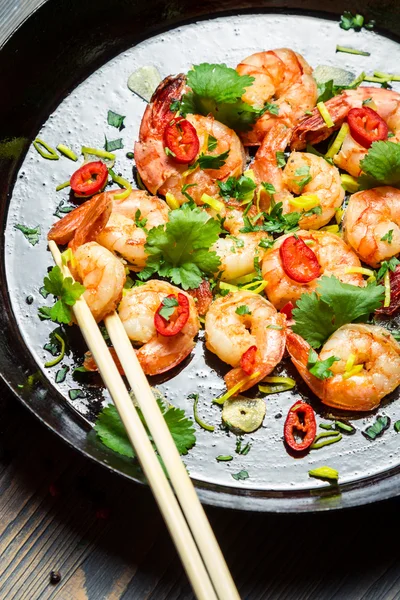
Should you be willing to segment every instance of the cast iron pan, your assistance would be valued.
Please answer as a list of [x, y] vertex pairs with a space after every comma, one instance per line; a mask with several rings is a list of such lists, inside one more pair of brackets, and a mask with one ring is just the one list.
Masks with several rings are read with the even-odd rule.
[[[68, 193], [56, 197], [53, 189], [73, 171], [72, 163], [60, 160], [54, 167], [37, 155], [30, 144], [39, 132], [50, 143], [101, 145], [107, 107], [128, 115], [123, 135], [125, 146], [117, 163], [124, 175], [132, 177], [132, 168], [124, 153], [131, 150], [145, 104], [126, 89], [126, 75], [143, 64], [157, 64], [162, 75], [187, 69], [192, 63], [206, 61], [235, 63], [255, 50], [286, 45], [303, 53], [312, 64], [329, 63], [361, 70], [351, 57], [345, 61], [327, 57], [327, 46], [340, 41], [333, 38], [344, 35], [338, 27], [339, 14], [348, 9], [377, 21], [379, 35], [349, 32], [348, 45], [374, 50], [368, 67], [394, 72], [400, 54], [395, 40], [400, 31], [400, 15], [394, 2], [325, 2], [323, 14], [319, 2], [240, 2], [230, 1], [194, 3], [190, 0], [166, 2], [121, 0], [88, 2], [49, 0], [15, 31], [0, 52], [0, 138], [0, 217], [4, 234], [1, 238], [0, 374], [17, 397], [41, 420], [68, 443], [108, 468], [136, 481], [144, 481], [139, 466], [102, 446], [90, 428], [104, 400], [104, 392], [96, 377], [87, 385], [70, 379], [62, 386], [54, 386], [54, 373], [39, 368], [49, 357], [42, 348], [52, 327], [36, 318], [37, 307], [44, 302], [37, 291], [52, 259], [46, 249], [45, 233], [54, 219], [52, 213], [59, 200], [69, 201]], [[235, 437], [221, 429], [219, 409], [211, 406], [211, 398], [222, 389], [221, 377], [227, 369], [205, 349], [201, 338], [192, 357], [169, 376], [152, 380], [172, 402], [190, 411], [191, 405], [186, 399], [190, 391], [200, 391], [202, 414], [217, 425], [216, 435], [199, 430], [197, 447], [185, 458], [202, 502], [239, 509], [269, 511], [309, 511], [354, 506], [394, 496], [400, 492], [400, 459], [394, 430], [376, 444], [364, 440], [359, 431], [377, 415], [351, 415], [359, 432], [341, 446], [299, 461], [285, 454], [281, 440], [283, 416], [299, 394], [309, 398], [320, 417], [328, 416], [300, 381], [296, 390], [267, 400], [267, 416], [262, 429], [249, 438], [254, 447], [246, 457], [235, 456], [235, 465], [217, 464], [214, 456], [234, 452]], [[342, 483], [337, 488], [307, 479], [307, 469], [318, 464], [340, 465]], [[21, 221], [28, 225], [41, 224], [42, 240], [33, 249], [13, 226]], [[78, 329], [69, 334], [70, 352], [65, 364], [70, 366], [85, 352]], [[394, 419], [400, 418], [397, 395], [392, 393], [378, 410]], [[251, 476], [245, 483], [233, 481], [231, 474], [245, 468]], [[84, 388], [83, 397], [70, 401], [67, 387]], [[293, 376], [290, 365], [284, 364], [283, 369]], [[34, 303], [28, 305], [24, 299], [31, 295]]]

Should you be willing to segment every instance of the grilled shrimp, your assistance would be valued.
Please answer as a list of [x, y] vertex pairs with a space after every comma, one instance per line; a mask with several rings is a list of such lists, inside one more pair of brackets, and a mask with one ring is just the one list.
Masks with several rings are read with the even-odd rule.
[[110, 251], [95, 242], [88, 242], [78, 247], [75, 251], [73, 265], [71, 269], [76, 279], [82, 283], [86, 289], [83, 296], [97, 322], [101, 321], [105, 316], [115, 310], [122, 296], [123, 287], [126, 279], [125, 270], [120, 260], [115, 257]]
[[[185, 88], [185, 78], [182, 74], [175, 77], [167, 77], [157, 88], [143, 116], [139, 134], [139, 141], [135, 143], [134, 153], [137, 168], [143, 182], [152, 194], [158, 193], [165, 196], [168, 191], [182, 204], [188, 200], [181, 190], [184, 185], [191, 185], [190, 194], [197, 204], [201, 204], [201, 196], [205, 193], [211, 196], [218, 195], [219, 190], [216, 181], [226, 179], [230, 176], [238, 177], [244, 171], [246, 159], [244, 148], [239, 138], [233, 130], [209, 116], [189, 115], [186, 118], [196, 130], [200, 144], [200, 153], [217, 155], [229, 151], [224, 164], [218, 169], [206, 169], [196, 168], [189, 172], [188, 165], [176, 163], [173, 156], [167, 156], [164, 147], [163, 135], [166, 125], [173, 119], [174, 115], [169, 108], [172, 101], [180, 98]], [[216, 148], [211, 152], [207, 151], [208, 140], [211, 135], [217, 140]]]
[[362, 261], [373, 267], [378, 267], [379, 263], [396, 255], [400, 252], [400, 190], [388, 186], [362, 191], [352, 195], [346, 210], [343, 223], [345, 240], [353, 249]]
[[[400, 142], [400, 94], [392, 90], [370, 87], [360, 87], [355, 90], [347, 90], [327, 101], [325, 105], [335, 125], [333, 128], [328, 128], [317, 108], [313, 110], [313, 115], [304, 119], [294, 128], [291, 141], [291, 149], [303, 149], [307, 143], [315, 144], [329, 137], [334, 130], [339, 128], [345, 120], [351, 108], [361, 108], [364, 100], [371, 99], [375, 106], [375, 110], [387, 124], [393, 135], [389, 140], [396, 143]], [[348, 133], [339, 152], [333, 159], [336, 165], [357, 178], [361, 172], [360, 161], [367, 154], [368, 149], [361, 145]]]
[[[296, 231], [296, 235], [308, 244], [315, 254], [321, 269], [321, 275], [335, 276], [342, 282], [362, 287], [364, 283], [362, 275], [354, 272], [346, 273], [346, 269], [360, 268], [361, 264], [355, 253], [345, 243], [341, 238], [336, 235], [323, 231], [301, 231]], [[303, 293], [309, 293], [315, 291], [319, 278], [315, 279], [308, 283], [299, 283], [290, 278], [286, 273], [283, 267], [279, 249], [282, 243], [293, 234], [287, 234], [279, 238], [271, 249], [267, 250], [262, 261], [262, 270], [263, 278], [268, 282], [265, 291], [269, 299], [277, 309], [281, 309], [290, 300], [294, 305]]]
[[[318, 229], [329, 222], [343, 202], [345, 194], [338, 169], [322, 158], [309, 153], [297, 152], [292, 152], [283, 170], [277, 166], [276, 153], [284, 151], [290, 138], [291, 130], [281, 124], [277, 124], [270, 130], [256, 154], [252, 168], [258, 183], [265, 182], [271, 183], [276, 191], [274, 198], [275, 202], [283, 202], [283, 213], [296, 212], [302, 212], [299, 208], [291, 203], [296, 201], [296, 195], [313, 195], [316, 205], [320, 206], [321, 212], [302, 217], [299, 222], [301, 229]], [[264, 210], [269, 207], [270, 196], [261, 190], [261, 206]]]
[[[129, 337], [134, 343], [141, 344], [140, 348], [136, 351], [139, 362], [147, 375], [157, 375], [175, 367], [187, 357], [195, 346], [194, 338], [198, 333], [200, 325], [194, 299], [190, 295], [178, 288], [166, 282], [156, 280], [152, 280], [141, 286], [132, 288], [124, 296], [118, 308], [119, 315]], [[154, 323], [154, 316], [161, 303], [166, 296], [173, 294], [177, 297], [178, 293], [187, 296], [189, 303], [189, 317], [183, 328], [177, 334], [167, 337], [158, 333]]]
[[264, 250], [258, 246], [263, 238], [272, 239], [266, 232], [250, 232], [248, 233], [240, 233], [235, 236], [231, 235], [224, 237], [220, 237], [210, 249], [215, 250], [221, 261], [219, 269], [221, 273], [221, 280], [226, 281], [232, 280], [249, 274], [255, 271], [254, 263], [255, 257], [259, 257], [260, 263], [264, 254]]
[[[357, 411], [370, 411], [378, 406], [382, 398], [397, 388], [400, 383], [400, 346], [389, 332], [381, 326], [361, 324], [349, 324], [343, 326], [333, 333], [324, 345], [319, 354], [319, 360], [323, 361], [333, 356], [341, 359], [332, 364], [330, 370], [334, 373], [331, 377], [321, 380], [313, 376], [307, 369], [308, 357], [310, 347], [306, 341], [298, 335], [289, 331], [287, 335], [287, 347], [293, 363], [301, 376], [314, 393], [327, 405], [339, 409]], [[351, 369], [346, 369], [349, 359], [353, 365]]]
[[311, 110], [315, 106], [317, 98], [317, 86], [312, 74], [312, 69], [301, 55], [287, 48], [273, 50], [256, 53], [243, 60], [236, 69], [240, 75], [248, 75], [254, 77], [252, 85], [247, 88], [245, 93], [242, 97], [243, 101], [261, 110], [267, 102], [277, 104], [278, 114], [274, 115], [267, 111], [258, 119], [250, 132], [243, 134], [244, 145], [259, 145], [270, 128], [278, 122], [290, 127], [294, 126], [307, 110]]
[[[243, 391], [251, 387], [268, 375], [281, 360], [285, 348], [286, 332], [286, 316], [277, 312], [270, 302], [259, 295], [246, 291], [239, 291], [217, 299], [210, 306], [205, 319], [206, 345], [209, 350], [214, 353], [223, 361], [229, 364], [234, 368], [225, 375], [225, 383], [229, 389], [244, 379], [243, 385], [238, 392]], [[248, 375], [241, 367], [243, 356], [251, 347], [256, 347], [252, 370], [254, 374], [259, 373], [249, 380]], [[238, 314], [237, 309], [242, 306], [247, 307], [242, 314]]]

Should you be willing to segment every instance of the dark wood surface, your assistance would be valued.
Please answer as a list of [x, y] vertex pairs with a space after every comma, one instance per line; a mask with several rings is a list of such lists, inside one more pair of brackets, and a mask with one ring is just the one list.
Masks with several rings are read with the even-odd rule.
[[[30, 600], [56, 598], [60, 600], [187, 600], [194, 597], [168, 534], [149, 490], [112, 475], [70, 449], [46, 429], [13, 398], [1, 382], [0, 396], [0, 600]], [[399, 499], [343, 512], [294, 515], [255, 514], [208, 508], [207, 512], [236, 581], [242, 598], [251, 600], [318, 599], [357, 599], [374, 600], [400, 598], [400, 545], [398, 541]], [[61, 581], [55, 585], [50, 583], [51, 570], [60, 571]]]

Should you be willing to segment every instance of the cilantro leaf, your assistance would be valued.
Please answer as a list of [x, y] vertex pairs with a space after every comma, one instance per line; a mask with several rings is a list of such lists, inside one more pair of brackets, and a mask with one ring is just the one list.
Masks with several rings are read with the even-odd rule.
[[373, 283], [364, 288], [343, 283], [333, 276], [329, 277], [323, 276], [319, 282], [317, 289], [317, 293], [303, 294], [297, 303], [296, 307], [293, 311], [293, 316], [295, 323], [292, 328], [294, 332], [302, 336], [314, 348], [321, 346], [331, 334], [343, 325], [366, 317], [373, 311], [381, 306], [384, 296], [384, 287]]
[[178, 100], [172, 100], [171, 104], [170, 105], [170, 111], [175, 113], [179, 111], [180, 111], [181, 102]]
[[343, 29], [347, 31], [351, 29], [355, 31], [360, 31], [362, 27], [363, 27], [369, 30], [373, 28], [376, 22], [372, 20], [366, 23], [364, 17], [360, 14], [356, 14], [353, 16], [351, 12], [345, 10], [342, 16], [341, 15], [341, 20], [339, 26]]
[[220, 169], [225, 163], [230, 151], [228, 150], [223, 153], [216, 155], [206, 155], [202, 153], [194, 164], [189, 169], [194, 169], [198, 165], [202, 169]]
[[140, 209], [137, 209], [135, 215], [135, 225], [140, 228], [145, 228], [145, 224], [146, 226], [148, 219], [146, 218], [142, 218], [141, 220], [141, 213]]
[[296, 177], [301, 177], [300, 181], [297, 179], [293, 180], [293, 184], [294, 182], [300, 189], [301, 192], [305, 186], [306, 185], [312, 180], [312, 178], [310, 174], [310, 167], [308, 166], [303, 166], [296, 169], [295, 174]]
[[380, 268], [377, 274], [377, 279], [378, 281], [382, 279], [388, 270], [392, 272], [395, 272], [397, 266], [400, 262], [396, 257], [392, 257], [387, 261], [382, 261], [381, 264]]
[[333, 363], [341, 359], [333, 356], [323, 361], [319, 361], [317, 353], [311, 348], [309, 352], [307, 367], [310, 373], [319, 379], [322, 380], [332, 377], [333, 373], [330, 369]]
[[261, 184], [263, 188], [270, 196], [270, 197], [274, 195], [276, 192], [274, 185], [267, 182], [261, 182]]
[[366, 428], [362, 433], [365, 437], [371, 440], [375, 440], [375, 439], [383, 434], [385, 430], [389, 428], [391, 421], [390, 417], [384, 415], [382, 416], [378, 415], [374, 423]]
[[272, 103], [266, 102], [261, 112], [262, 114], [266, 112], [267, 112], [272, 115], [277, 116], [279, 115], [279, 105], [275, 103]]
[[278, 151], [274, 154], [276, 154], [276, 163], [279, 169], [285, 167], [286, 163], [286, 159], [285, 154], [283, 151]]
[[390, 244], [392, 243], [393, 233], [394, 230], [392, 229], [390, 229], [385, 235], [381, 237], [380, 241], [387, 241], [388, 244]]
[[254, 195], [254, 191], [256, 188], [256, 183], [249, 177], [243, 175], [238, 178], [230, 177], [225, 181], [217, 181], [220, 191], [220, 195], [226, 200], [233, 198], [243, 201], [251, 201]]
[[77, 299], [85, 292], [85, 287], [76, 281], [75, 283], [71, 277], [64, 277], [59, 267], [55, 265], [44, 279], [44, 288], [47, 293], [59, 298], [52, 307], [43, 307], [39, 308], [39, 316], [43, 319], [50, 319], [54, 322], [68, 324], [72, 318], [72, 313], [70, 307], [74, 305]]
[[396, 187], [400, 187], [400, 145], [396, 143], [388, 141], [377, 141], [372, 144], [365, 158], [360, 161], [360, 165], [364, 173], [359, 179], [362, 190], [381, 185], [388, 185]]
[[[114, 405], [109, 405], [102, 410], [97, 419], [94, 428], [102, 443], [114, 451], [126, 457], [133, 458], [135, 454], [122, 422]], [[193, 422], [186, 417], [183, 410], [170, 406], [167, 408], [160, 402], [164, 418], [180, 454], [186, 454], [195, 445], [196, 441], [194, 433]], [[139, 416], [147, 429], [144, 418], [140, 409], [137, 409]]]
[[138, 275], [140, 279], [147, 279], [156, 272], [161, 276], [170, 278], [176, 285], [182, 285], [183, 289], [197, 288], [200, 284], [204, 274], [211, 274], [217, 271], [220, 264], [220, 260], [215, 251], [208, 250], [218, 238], [220, 227], [218, 221], [211, 219], [207, 213], [199, 208], [192, 208], [186, 203], [181, 208], [169, 212], [169, 223], [151, 229], [148, 234], [145, 249], [149, 256], [145, 269]]
[[228, 67], [224, 64], [216, 64], [202, 63], [193, 67], [187, 74], [187, 84], [192, 89], [181, 98], [181, 111], [183, 115], [190, 113], [206, 115], [211, 113], [219, 121], [238, 131], [246, 131], [263, 112], [240, 100], [246, 89], [253, 84], [254, 78], [247, 75], [239, 75], [235, 69]]
[[175, 309], [179, 304], [177, 299], [175, 298], [166, 297], [161, 301], [162, 307], [158, 312], [165, 320], [169, 321], [170, 318], [175, 311]]
[[241, 471], [235, 474], [231, 474], [232, 477], [236, 480], [244, 480], [250, 477], [247, 471], [245, 470], [241, 470]]
[[105, 135], [105, 140], [104, 149], [108, 152], [112, 152], [116, 150], [124, 148], [124, 146], [122, 138], [121, 138], [114, 140], [109, 141]]
[[241, 305], [237, 307], [235, 311], [237, 315], [250, 315], [252, 314], [248, 306], [246, 305]]
[[318, 92], [317, 102], [325, 102], [335, 96], [335, 94], [333, 80], [328, 80], [330, 81], [322, 82], [318, 82], [317, 85], [317, 94]]
[[107, 119], [108, 124], [111, 126], [115, 127], [121, 131], [124, 127], [124, 120], [126, 117], [114, 112], [112, 110], [108, 110]]
[[34, 228], [30, 228], [25, 226], [21, 224], [15, 224], [14, 228], [22, 232], [31, 245], [35, 245], [39, 242], [41, 231], [40, 225], [38, 225]]
[[215, 150], [217, 146], [218, 142], [216, 138], [210, 134], [208, 137], [207, 144], [207, 148], [208, 152], [211, 152]]
[[[298, 223], [302, 215], [297, 212], [288, 213], [284, 215], [283, 212], [283, 206], [282, 202], [276, 203], [272, 199], [271, 204], [271, 209], [270, 213], [263, 213], [264, 223], [260, 225], [253, 224], [247, 216], [243, 217], [244, 227], [239, 231], [242, 233], [246, 233], [256, 231], [265, 231], [271, 233], [285, 233], [295, 231], [298, 227]], [[258, 221], [254, 218], [254, 222]]]

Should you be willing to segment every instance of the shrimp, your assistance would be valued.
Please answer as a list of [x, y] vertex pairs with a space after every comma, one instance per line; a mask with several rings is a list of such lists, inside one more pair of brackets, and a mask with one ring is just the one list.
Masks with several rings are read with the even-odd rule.
[[[202, 204], [201, 196], [205, 193], [211, 196], [219, 195], [217, 180], [225, 180], [230, 176], [239, 177], [244, 170], [246, 162], [246, 155], [242, 144], [236, 133], [225, 125], [217, 121], [211, 116], [205, 116], [189, 114], [186, 118], [196, 130], [200, 144], [200, 152], [217, 155], [229, 151], [224, 164], [218, 169], [205, 169], [197, 168], [190, 171], [187, 165], [177, 164], [172, 156], [167, 156], [164, 149], [163, 134], [166, 125], [173, 119], [174, 115], [169, 108], [172, 101], [180, 98], [185, 88], [185, 79], [182, 74], [175, 77], [168, 77], [158, 86], [144, 114], [139, 133], [139, 141], [135, 143], [134, 154], [137, 168], [143, 182], [152, 195], [158, 193], [164, 196], [169, 192], [182, 204], [188, 200], [181, 190], [184, 185], [190, 185], [190, 194], [197, 204]], [[211, 153], [207, 151], [208, 136], [213, 136], [217, 141], [216, 147]]]
[[215, 251], [221, 260], [221, 264], [218, 271], [221, 272], [221, 281], [227, 281], [242, 277], [255, 271], [254, 261], [257, 256], [261, 263], [265, 251], [259, 247], [261, 240], [266, 238], [270, 241], [272, 238], [268, 233], [262, 232], [239, 233], [235, 236], [231, 235], [219, 238], [210, 249]]
[[[294, 206], [291, 202], [295, 202], [295, 195], [310, 195], [315, 196], [321, 210], [320, 214], [313, 213], [300, 219], [299, 224], [302, 229], [318, 229], [329, 222], [343, 202], [345, 194], [338, 169], [322, 158], [309, 153], [297, 152], [292, 152], [283, 170], [277, 166], [276, 152], [284, 151], [290, 138], [291, 130], [280, 123], [270, 130], [256, 154], [252, 168], [258, 183], [265, 182], [271, 183], [275, 187], [274, 201], [283, 203], [283, 213], [300, 212], [298, 207]], [[264, 210], [268, 208], [270, 203], [270, 196], [261, 189], [261, 206]]]
[[[334, 356], [340, 359], [332, 364], [330, 370], [334, 373], [331, 377], [321, 380], [313, 376], [307, 369], [308, 358], [310, 347], [306, 341], [298, 335], [289, 331], [287, 335], [287, 347], [293, 363], [301, 376], [314, 393], [327, 405], [337, 409], [357, 411], [370, 411], [378, 406], [382, 398], [397, 388], [400, 383], [400, 346], [386, 328], [374, 325], [357, 324], [349, 324], [341, 327], [331, 335], [320, 352], [318, 359], [322, 361]], [[356, 369], [353, 374], [348, 369], [346, 377], [346, 365], [349, 358], [353, 363], [353, 368], [362, 364], [362, 370]]]
[[[335, 129], [339, 128], [345, 120], [351, 108], [361, 108], [364, 101], [370, 99], [375, 104], [374, 109], [387, 124], [393, 136], [389, 140], [396, 143], [400, 143], [400, 94], [392, 90], [370, 87], [360, 87], [355, 90], [346, 90], [324, 103], [335, 125], [332, 129], [328, 127], [317, 109], [314, 109], [312, 116], [305, 118], [294, 128], [290, 144], [292, 149], [303, 149], [307, 143], [315, 144], [329, 137]], [[368, 150], [353, 139], [350, 133], [348, 133], [339, 152], [333, 158], [336, 165], [357, 178], [361, 172], [360, 161], [367, 154]]]
[[[277, 312], [270, 302], [259, 295], [246, 291], [238, 291], [219, 298], [212, 303], [205, 317], [206, 347], [223, 361], [234, 367], [225, 377], [226, 384], [229, 389], [243, 380], [243, 384], [238, 392], [248, 389], [267, 376], [280, 361], [284, 353], [286, 336], [286, 316]], [[240, 366], [243, 354], [253, 346], [257, 348], [254, 366], [254, 373], [258, 373], [257, 377], [248, 378], [245, 371]], [[246, 314], [238, 314], [237, 309], [241, 306], [247, 307]]]
[[110, 251], [95, 242], [89, 242], [79, 246], [75, 252], [72, 270], [76, 279], [82, 283], [86, 289], [83, 295], [93, 315], [97, 322], [101, 321], [104, 317], [115, 310], [122, 296], [123, 287], [126, 279], [125, 270], [120, 260], [115, 257]]
[[131, 269], [138, 272], [145, 266], [148, 255], [144, 248], [147, 237], [147, 231], [154, 227], [164, 224], [168, 221], [168, 207], [164, 201], [157, 197], [151, 197], [146, 191], [134, 190], [126, 199], [118, 200], [113, 200], [111, 215], [106, 225], [96, 238], [98, 243], [127, 260]]
[[[339, 236], [323, 231], [301, 231], [296, 231], [296, 235], [308, 244], [315, 254], [321, 269], [321, 275], [337, 277], [340, 281], [361, 287], [365, 285], [361, 274], [353, 272], [347, 273], [348, 269], [361, 267], [361, 263], [356, 255]], [[281, 309], [290, 300], [294, 305], [303, 293], [310, 293], [315, 291], [320, 278], [315, 279], [308, 283], [299, 283], [293, 280], [286, 274], [281, 261], [279, 248], [285, 240], [293, 234], [287, 234], [279, 238], [271, 249], [267, 250], [262, 261], [262, 274], [267, 283], [265, 290], [268, 298], [277, 309]]]
[[400, 190], [387, 186], [362, 191], [352, 195], [348, 204], [343, 222], [344, 232], [344, 238], [357, 254], [362, 261], [375, 268], [383, 261], [397, 255], [400, 251]]
[[248, 57], [237, 66], [236, 70], [241, 75], [248, 75], [254, 78], [253, 84], [247, 88], [245, 93], [242, 97], [243, 101], [261, 110], [268, 101], [278, 106], [278, 115], [274, 115], [267, 111], [257, 120], [251, 131], [242, 135], [245, 145], [259, 145], [271, 127], [278, 122], [290, 127], [294, 126], [301, 117], [315, 106], [317, 98], [317, 86], [312, 74], [312, 69], [301, 55], [287, 48], [273, 50], [256, 53]]
[[[130, 289], [123, 298], [118, 309], [120, 318], [130, 339], [142, 346], [135, 352], [144, 371], [148, 375], [157, 375], [174, 368], [188, 356], [195, 346], [194, 338], [198, 333], [200, 325], [194, 299], [190, 295], [178, 288], [166, 282], [155, 280], [151, 280], [141, 286]], [[183, 294], [188, 298], [190, 310], [188, 320], [180, 332], [172, 336], [168, 337], [158, 334], [154, 322], [154, 315], [165, 297], [172, 294], [176, 295]]]

